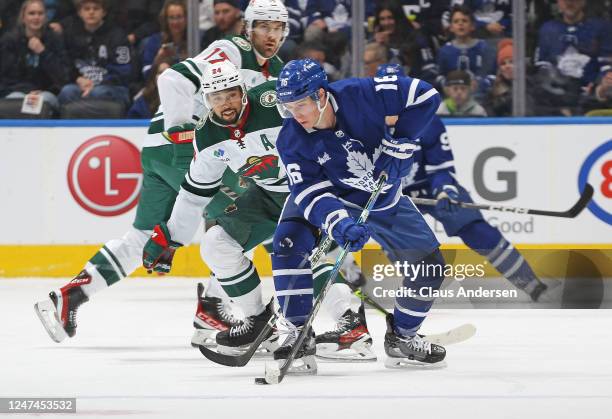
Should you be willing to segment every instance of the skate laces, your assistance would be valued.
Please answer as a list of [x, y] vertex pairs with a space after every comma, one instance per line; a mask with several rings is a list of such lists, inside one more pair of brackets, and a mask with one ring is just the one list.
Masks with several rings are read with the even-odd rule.
[[249, 317], [245, 319], [242, 322], [237, 325], [231, 327], [229, 333], [230, 336], [239, 336], [244, 334], [250, 331], [252, 327], [253, 323], [252, 319]]
[[[297, 327], [283, 317], [279, 317], [278, 322], [281, 327], [277, 327], [279, 335], [279, 341], [282, 341], [282, 346], [288, 346], [292, 345], [296, 341], [298, 336], [301, 329]], [[281, 340], [281, 336], [285, 336], [283, 340]]]
[[218, 311], [221, 318], [226, 322], [232, 325], [237, 324], [240, 322], [234, 315], [228, 312], [225, 308], [223, 301], [219, 301], [218, 303], [217, 301], [217, 311]]
[[334, 333], [339, 332], [344, 332], [348, 330], [348, 326], [351, 324], [352, 320], [351, 315], [349, 314], [340, 318], [336, 324], [333, 330]]
[[431, 353], [431, 343], [417, 334], [418, 335], [412, 336], [414, 337], [399, 338], [404, 342], [413, 350], [427, 353]]

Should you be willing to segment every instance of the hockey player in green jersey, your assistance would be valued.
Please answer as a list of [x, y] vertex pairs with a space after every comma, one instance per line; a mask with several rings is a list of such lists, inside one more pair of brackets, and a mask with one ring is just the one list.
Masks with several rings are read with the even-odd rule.
[[[228, 59], [240, 68], [247, 87], [253, 87], [277, 76], [283, 64], [276, 54], [288, 34], [287, 11], [280, 0], [253, 0], [245, 11], [246, 37], [237, 36], [215, 42], [197, 56], [179, 63], [163, 73], [158, 80], [161, 105], [152, 119], [144, 141], [141, 156], [144, 180], [135, 220], [132, 227], [122, 238], [109, 241], [87, 262], [83, 270], [65, 286], [50, 293], [50, 298], [36, 304], [35, 309], [46, 330], [54, 341], [59, 342], [76, 334], [76, 310], [97, 292], [130, 275], [141, 263], [143, 247], [155, 225], [168, 219], [177, 194], [193, 155], [193, 128], [205, 111], [202, 101], [200, 77], [208, 62]], [[236, 320], [225, 311], [221, 298], [228, 298], [220, 287], [214, 288], [215, 281], [211, 281], [211, 287], [204, 296], [198, 286], [198, 304], [194, 324], [198, 328], [213, 332], [228, 329]], [[207, 212], [213, 217], [233, 202], [226, 194], [218, 193]], [[239, 194], [243, 189], [238, 184], [238, 177], [229, 170], [223, 178], [224, 183]]]

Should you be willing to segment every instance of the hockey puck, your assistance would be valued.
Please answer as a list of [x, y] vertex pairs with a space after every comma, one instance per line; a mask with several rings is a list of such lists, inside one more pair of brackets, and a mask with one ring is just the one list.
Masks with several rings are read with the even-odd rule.
[[267, 385], [268, 383], [265, 378], [261, 377], [258, 377], [254, 379], [255, 383], [255, 384], [260, 385]]

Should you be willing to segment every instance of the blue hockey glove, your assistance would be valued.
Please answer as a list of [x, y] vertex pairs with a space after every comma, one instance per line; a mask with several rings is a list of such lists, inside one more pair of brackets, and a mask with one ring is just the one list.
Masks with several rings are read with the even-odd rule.
[[393, 183], [408, 175], [412, 164], [412, 157], [415, 150], [417, 150], [419, 141], [413, 141], [407, 138], [394, 138], [387, 134], [382, 142], [382, 149], [380, 154], [374, 163], [374, 171], [373, 176], [376, 181], [383, 171], [387, 173], [388, 177], [387, 183]]
[[347, 243], [349, 244], [348, 251], [355, 252], [361, 250], [370, 237], [370, 233], [369, 230], [365, 224], [356, 224], [358, 223], [350, 217], [348, 218], [344, 218], [337, 222], [333, 227], [331, 233], [332, 238], [342, 247]]
[[444, 185], [433, 192], [435, 196], [438, 201], [436, 204], [435, 209], [440, 215], [444, 217], [453, 215], [459, 208], [456, 202], [459, 201], [459, 193], [456, 187], [452, 185]]
[[151, 237], [144, 246], [143, 253], [143, 265], [150, 275], [153, 271], [163, 274], [169, 273], [171, 268], [173, 258], [175, 251], [183, 245], [170, 239], [170, 234], [166, 224], [163, 222], [155, 226]]

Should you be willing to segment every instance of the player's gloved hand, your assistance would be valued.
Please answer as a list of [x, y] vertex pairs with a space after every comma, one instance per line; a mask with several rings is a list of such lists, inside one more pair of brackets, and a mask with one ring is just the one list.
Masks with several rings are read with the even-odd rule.
[[435, 196], [438, 201], [435, 206], [436, 211], [443, 216], [450, 216], [457, 211], [459, 207], [456, 203], [459, 199], [459, 193], [457, 188], [453, 185], [444, 185], [433, 192]]
[[352, 252], [361, 250], [370, 237], [370, 233], [368, 227], [364, 224], [356, 224], [358, 223], [350, 217], [348, 218], [344, 218], [337, 222], [333, 227], [331, 233], [332, 238], [343, 248], [348, 242], [348, 250]]
[[143, 253], [143, 265], [150, 275], [153, 271], [164, 274], [170, 272], [175, 251], [183, 245], [171, 240], [169, 231], [165, 222], [155, 226], [151, 237], [144, 246]]
[[407, 138], [394, 138], [388, 134], [386, 134], [381, 144], [382, 148], [381, 153], [374, 163], [374, 171], [373, 176], [376, 181], [383, 171], [387, 173], [388, 177], [387, 183], [393, 183], [408, 175], [412, 164], [412, 157], [415, 150], [418, 150], [419, 140], [414, 141]]

